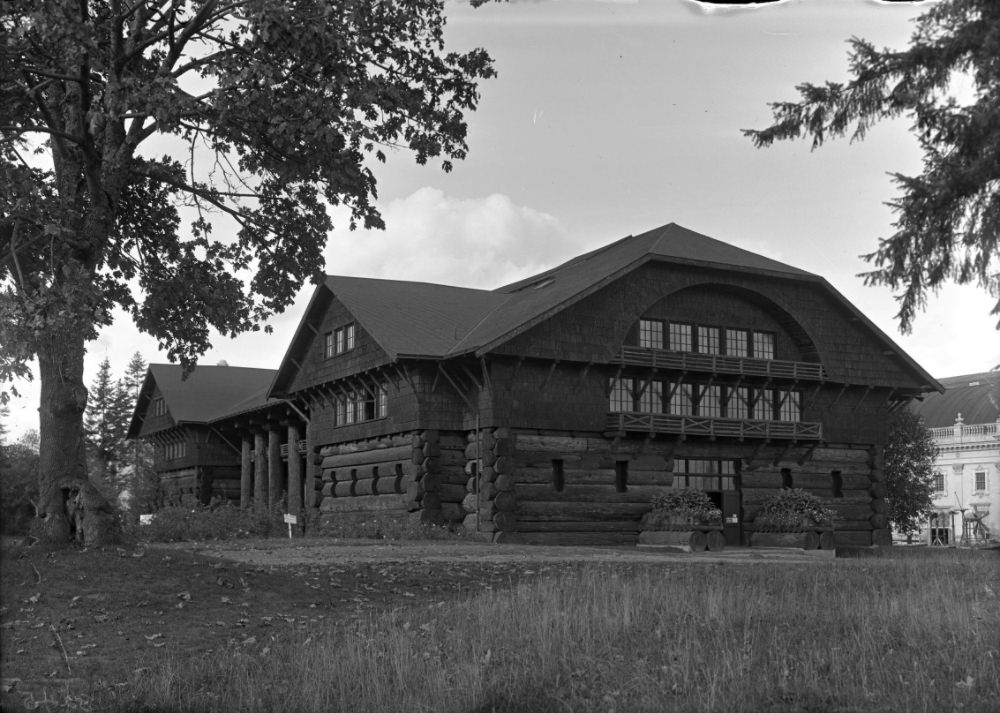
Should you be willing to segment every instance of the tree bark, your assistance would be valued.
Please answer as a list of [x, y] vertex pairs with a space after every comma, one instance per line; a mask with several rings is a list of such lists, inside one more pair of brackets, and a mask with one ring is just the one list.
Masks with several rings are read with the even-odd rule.
[[108, 502], [89, 481], [87, 476], [83, 418], [87, 402], [87, 390], [83, 381], [85, 345], [83, 335], [65, 334], [58, 345], [38, 349], [40, 384], [41, 388], [39, 418], [39, 471], [38, 534], [44, 540], [52, 543], [67, 542], [74, 538], [88, 546], [99, 546], [114, 542], [117, 535], [113, 510]]

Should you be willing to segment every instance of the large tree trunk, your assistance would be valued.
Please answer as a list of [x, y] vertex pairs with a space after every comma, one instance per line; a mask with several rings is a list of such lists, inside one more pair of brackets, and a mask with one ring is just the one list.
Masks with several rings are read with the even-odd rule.
[[83, 418], [87, 400], [87, 390], [83, 381], [85, 346], [83, 336], [67, 334], [59, 345], [50, 349], [41, 349], [38, 354], [41, 390], [40, 408], [39, 519], [38, 531], [41, 538], [49, 542], [68, 542], [75, 539], [87, 545], [102, 545], [113, 541], [117, 535], [112, 507], [87, 478]]

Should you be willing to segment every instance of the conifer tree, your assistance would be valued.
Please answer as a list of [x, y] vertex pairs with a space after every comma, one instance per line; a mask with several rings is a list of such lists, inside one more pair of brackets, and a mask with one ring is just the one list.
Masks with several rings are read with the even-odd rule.
[[[925, 307], [928, 296], [948, 280], [977, 284], [999, 301], [991, 313], [1000, 314], [1000, 61], [1000, 3], [995, 0], [941, 0], [916, 19], [916, 27], [907, 50], [877, 49], [868, 41], [852, 37], [849, 61], [852, 78], [848, 83], [798, 84], [799, 102], [772, 102], [774, 124], [762, 130], [743, 131], [760, 148], [777, 141], [811, 137], [815, 149], [828, 139], [849, 136], [852, 141], [863, 139], [874, 123], [903, 115], [909, 118], [924, 155], [923, 172], [916, 176], [891, 173], [902, 194], [890, 204], [895, 213], [894, 234], [879, 241], [877, 250], [862, 257], [875, 267], [863, 275], [866, 284], [887, 286], [898, 292], [900, 327], [908, 332], [917, 312]], [[954, 90], [960, 84], [969, 84], [968, 93]]]
[[107, 357], [100, 364], [98, 374], [89, 391], [88, 405], [85, 414], [85, 429], [91, 464], [90, 480], [109, 498], [117, 497], [123, 484], [118, 480], [119, 462], [124, 444], [125, 428], [123, 411], [124, 407], [119, 382], [113, 380], [110, 361]]

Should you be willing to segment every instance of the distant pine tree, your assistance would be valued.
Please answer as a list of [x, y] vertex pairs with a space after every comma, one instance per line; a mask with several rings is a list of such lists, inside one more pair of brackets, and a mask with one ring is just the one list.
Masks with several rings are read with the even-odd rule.
[[[140, 439], [126, 440], [122, 447], [122, 470], [125, 475], [126, 487], [130, 509], [138, 513], [150, 512], [156, 508], [159, 491], [158, 478], [153, 468], [153, 446]], [[127, 366], [125, 375], [120, 382], [119, 394], [125, 405], [124, 431], [126, 435], [147, 371], [147, 365], [140, 352], [135, 352]]]

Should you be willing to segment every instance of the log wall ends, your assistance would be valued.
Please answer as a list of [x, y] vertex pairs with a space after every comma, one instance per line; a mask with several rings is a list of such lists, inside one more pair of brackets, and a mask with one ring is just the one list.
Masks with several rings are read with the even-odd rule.
[[[408, 434], [397, 434], [364, 441], [341, 444], [332, 444], [316, 447], [316, 454], [321, 481], [319, 509], [321, 513], [354, 512], [355, 510], [344, 510], [344, 506], [334, 506], [332, 500], [353, 499], [361, 503], [373, 503], [369, 498], [397, 496], [408, 504], [402, 508], [406, 513], [413, 509], [411, 486], [416, 480], [421, 467], [412, 463], [412, 436]], [[328, 527], [331, 523], [331, 516], [324, 515]]]

